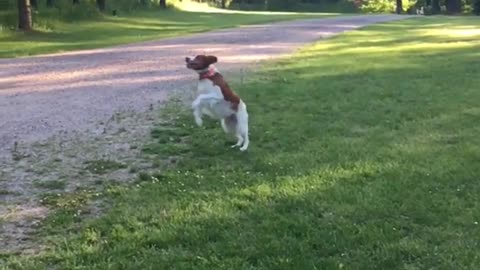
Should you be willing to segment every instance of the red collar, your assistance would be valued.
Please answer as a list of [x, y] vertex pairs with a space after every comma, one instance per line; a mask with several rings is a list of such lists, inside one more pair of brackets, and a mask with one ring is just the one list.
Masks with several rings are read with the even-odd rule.
[[204, 79], [208, 79], [213, 77], [216, 73], [216, 72], [215, 68], [211, 67], [206, 71], [207, 72], [201, 73], [199, 74], [199, 78], [200, 80]]

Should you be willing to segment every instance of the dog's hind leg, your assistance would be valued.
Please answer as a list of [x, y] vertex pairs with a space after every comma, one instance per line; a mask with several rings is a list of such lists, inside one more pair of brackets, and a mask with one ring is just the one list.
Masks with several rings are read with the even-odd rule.
[[249, 142], [248, 127], [247, 127], [245, 131], [241, 134], [243, 141], [243, 145], [240, 149], [240, 151], [244, 151], [247, 150], [248, 146], [249, 146]]
[[237, 143], [231, 146], [233, 148], [242, 146], [244, 139], [239, 133], [238, 130], [238, 122], [237, 117], [234, 113], [232, 115], [221, 120], [221, 124], [223, 129], [225, 133], [234, 135], [237, 139]]
[[244, 137], [242, 136], [238, 133], [236, 135], [237, 139], [237, 143], [231, 146], [233, 148], [242, 146], [244, 143]]
[[249, 145], [249, 136], [248, 119], [248, 115], [245, 107], [241, 112], [237, 114], [237, 122], [238, 120], [237, 127], [237, 137], [240, 136], [242, 137], [242, 142], [243, 144], [239, 151], [246, 151]]

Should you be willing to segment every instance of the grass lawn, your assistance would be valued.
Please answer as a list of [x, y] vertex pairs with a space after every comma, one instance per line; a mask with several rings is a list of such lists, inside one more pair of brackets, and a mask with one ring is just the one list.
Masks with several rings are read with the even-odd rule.
[[116, 17], [108, 16], [92, 20], [73, 23], [60, 22], [56, 19], [42, 19], [37, 27], [39, 31], [28, 34], [0, 29], [0, 58], [13, 57], [83, 49], [96, 48], [127, 43], [164, 38], [221, 28], [235, 27], [243, 25], [295, 19], [328, 16], [334, 16], [329, 14], [271, 13], [240, 12], [236, 13], [202, 12], [162, 11], [139, 12], [129, 15]]
[[218, 124], [212, 123], [201, 129], [192, 126], [193, 119], [189, 112], [178, 112], [173, 103], [163, 113], [172, 121], [153, 130], [151, 143], [145, 146], [145, 153], [160, 161], [172, 155], [178, 156], [175, 165], [165, 166], [160, 162], [158, 174], [141, 176], [137, 185], [129, 187], [112, 186], [105, 195], [113, 206], [104, 216], [93, 220], [73, 218], [74, 208], [61, 208], [45, 222], [43, 236], [52, 248], [36, 257], [8, 256], [4, 258], [11, 269], [98, 269], [440, 269], [477, 269], [480, 264], [480, 165], [480, 90], [480, 22], [472, 18], [437, 18], [413, 19], [368, 27], [309, 47], [287, 59], [283, 59], [246, 79], [242, 85], [231, 77], [231, 83], [247, 103], [251, 117], [251, 147], [247, 153], [230, 150]]

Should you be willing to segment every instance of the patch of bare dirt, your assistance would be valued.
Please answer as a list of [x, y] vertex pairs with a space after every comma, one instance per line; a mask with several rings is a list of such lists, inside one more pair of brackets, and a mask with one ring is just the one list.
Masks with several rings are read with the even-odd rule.
[[[15, 148], [1, 156], [0, 185], [2, 203], [0, 204], [1, 228], [0, 254], [20, 251], [30, 253], [38, 251], [38, 246], [32, 241], [32, 233], [47, 215], [49, 211], [48, 206], [42, 205], [41, 199], [44, 194], [51, 193], [63, 194], [76, 191], [82, 188], [99, 187], [98, 183], [123, 183], [137, 179], [137, 171], [148, 171], [151, 167], [151, 162], [141, 154], [142, 147], [150, 137], [150, 129], [160, 121], [158, 117], [158, 104], [147, 111], [142, 113], [130, 111], [116, 114], [105, 122], [98, 125], [99, 134], [95, 135], [80, 132], [72, 133], [70, 137], [60, 136], [53, 136], [48, 139], [30, 144], [17, 144]], [[111, 164], [118, 164], [119, 166], [111, 169], [102, 167]]]

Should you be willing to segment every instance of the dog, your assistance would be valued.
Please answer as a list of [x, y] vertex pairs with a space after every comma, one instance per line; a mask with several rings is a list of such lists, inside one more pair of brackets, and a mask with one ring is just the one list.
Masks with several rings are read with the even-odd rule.
[[214, 65], [218, 60], [216, 56], [210, 55], [196, 55], [198, 56], [185, 58], [187, 68], [196, 72], [199, 76], [199, 81], [197, 87], [198, 95], [192, 104], [193, 115], [197, 125], [201, 127], [203, 123], [202, 116], [206, 115], [216, 120], [220, 120], [221, 125], [225, 133], [234, 135], [237, 139], [236, 144], [232, 145], [232, 148], [239, 147], [240, 151], [245, 151], [249, 147], [250, 139], [249, 141], [248, 119], [247, 106], [239, 96], [232, 90]]

